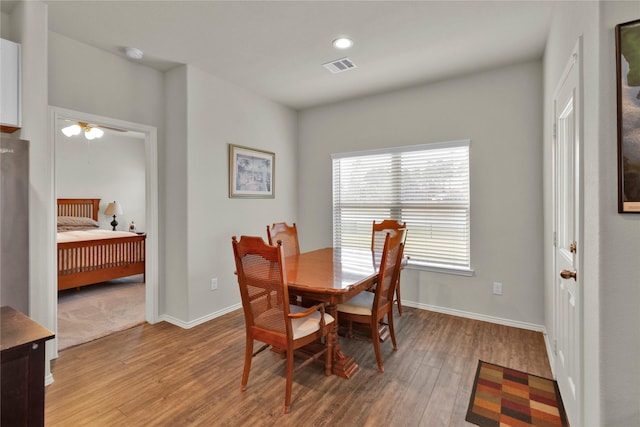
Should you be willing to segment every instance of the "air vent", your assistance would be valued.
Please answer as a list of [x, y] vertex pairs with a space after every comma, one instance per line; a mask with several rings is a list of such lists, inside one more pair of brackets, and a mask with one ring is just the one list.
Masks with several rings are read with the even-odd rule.
[[323, 64], [323, 68], [324, 67], [333, 73], [337, 73], [353, 69], [358, 67], [347, 57], [340, 59], [336, 60]]

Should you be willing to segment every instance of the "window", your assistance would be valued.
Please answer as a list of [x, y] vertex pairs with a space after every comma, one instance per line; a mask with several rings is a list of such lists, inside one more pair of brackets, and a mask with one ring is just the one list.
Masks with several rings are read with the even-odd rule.
[[408, 234], [405, 252], [412, 266], [462, 274], [471, 274], [470, 257], [469, 140], [465, 140], [363, 152], [332, 154], [333, 168], [333, 247], [347, 247], [370, 248], [372, 222], [388, 218], [407, 222]]

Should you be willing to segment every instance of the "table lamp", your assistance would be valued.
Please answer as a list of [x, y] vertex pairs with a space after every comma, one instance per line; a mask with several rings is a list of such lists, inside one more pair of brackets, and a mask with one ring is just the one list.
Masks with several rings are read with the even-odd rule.
[[113, 220], [110, 224], [112, 225], [113, 229], [112, 231], [116, 231], [116, 225], [117, 227], [118, 223], [116, 220], [116, 215], [120, 215], [124, 213], [123, 212], [121, 205], [115, 201], [113, 202], [108, 204], [107, 208], [105, 209], [104, 214], [108, 216], [113, 216]]

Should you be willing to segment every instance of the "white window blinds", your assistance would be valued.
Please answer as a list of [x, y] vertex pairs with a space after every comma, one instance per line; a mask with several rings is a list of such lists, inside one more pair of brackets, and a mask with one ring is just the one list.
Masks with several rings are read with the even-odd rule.
[[406, 222], [408, 231], [405, 255], [410, 257], [409, 263], [419, 266], [458, 270], [470, 270], [469, 140], [381, 150], [333, 155], [333, 247], [348, 247], [371, 248], [372, 221], [380, 221], [387, 218]]

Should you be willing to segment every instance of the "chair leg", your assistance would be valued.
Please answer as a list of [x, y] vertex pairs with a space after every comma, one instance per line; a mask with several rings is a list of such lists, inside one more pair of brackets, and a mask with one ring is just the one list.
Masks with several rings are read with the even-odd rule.
[[286, 389], [285, 396], [284, 413], [287, 414], [290, 412], [291, 401], [292, 387], [292, 382], [294, 363], [294, 357], [293, 350], [289, 349], [287, 352], [286, 373]]
[[248, 380], [253, 355], [253, 338], [247, 334], [246, 338], [244, 367], [241, 385], [241, 391], [246, 391]]
[[397, 351], [397, 346], [394, 327], [393, 316], [393, 307], [392, 304], [387, 315], [388, 319], [388, 324], [391, 337], [394, 351]]
[[399, 315], [402, 316], [402, 308], [400, 292], [400, 280], [399, 277], [396, 286], [395, 295], [396, 293], [396, 303], [397, 301]]
[[381, 355], [380, 340], [378, 325], [378, 319], [372, 318], [371, 326], [371, 330], [373, 345], [379, 372], [383, 374], [384, 370]]
[[347, 337], [351, 339], [355, 338], [354, 337], [352, 331], [353, 322], [350, 318], [348, 321], [348, 327], [347, 331], [346, 336]]

